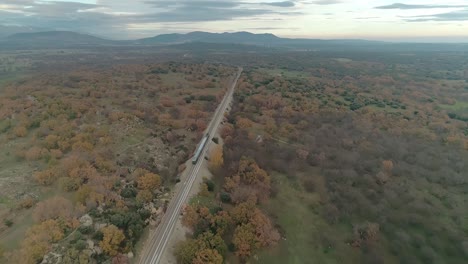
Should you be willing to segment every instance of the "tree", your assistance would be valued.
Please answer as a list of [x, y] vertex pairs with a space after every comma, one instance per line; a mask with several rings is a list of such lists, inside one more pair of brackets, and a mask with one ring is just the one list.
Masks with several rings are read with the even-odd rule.
[[175, 253], [176, 256], [179, 264], [192, 264], [194, 259], [196, 255], [199, 250], [199, 246], [195, 240], [193, 239], [188, 239], [178, 244]]
[[390, 175], [392, 171], [394, 166], [392, 161], [390, 160], [384, 160], [382, 163], [382, 165], [384, 172]]
[[234, 133], [234, 127], [230, 124], [226, 124], [221, 128], [221, 132], [220, 133], [222, 138], [225, 139], [229, 136], [231, 136], [232, 137]]
[[273, 226], [269, 218], [264, 214], [263, 214], [261, 210], [257, 208], [254, 213], [250, 221], [255, 228], [255, 234], [257, 243], [258, 242], [259, 246], [264, 247], [269, 246], [278, 242], [280, 238], [280, 234]]
[[239, 204], [230, 211], [230, 214], [235, 224], [244, 224], [248, 223], [255, 212], [256, 207], [255, 206], [255, 202], [251, 199], [247, 201]]
[[153, 197], [153, 195], [151, 191], [147, 190], [140, 190], [137, 195], [136, 197], [136, 201], [140, 203], [147, 203], [151, 201]]
[[234, 232], [233, 241], [236, 250], [235, 254], [239, 257], [243, 259], [248, 258], [256, 248], [255, 229], [253, 225], [249, 223], [250, 224], [244, 224], [237, 226]]
[[184, 210], [184, 214], [182, 218], [182, 223], [186, 226], [192, 229], [196, 226], [199, 220], [199, 215], [197, 211], [198, 208], [192, 205], [187, 205]]
[[43, 257], [49, 250], [51, 246], [51, 243], [54, 243], [60, 240], [64, 237], [64, 234], [62, 226], [59, 221], [55, 220], [47, 220], [32, 227], [27, 231], [26, 236], [21, 245], [20, 255], [20, 259], [19, 263], [32, 264], [39, 262]]
[[93, 178], [97, 178], [99, 174], [98, 173], [96, 169], [92, 166], [88, 164], [88, 165], [81, 166], [73, 168], [69, 173], [69, 177], [74, 179], [78, 179], [81, 183], [87, 182], [89, 179]]
[[15, 127], [13, 131], [15, 135], [15, 136], [20, 137], [25, 137], [27, 134], [27, 130], [25, 126], [21, 125], [16, 127]]
[[68, 200], [60, 196], [56, 196], [43, 201], [38, 203], [35, 208], [33, 214], [33, 218], [37, 221], [42, 221], [50, 219], [60, 219], [68, 222], [74, 218], [74, 209], [72, 203]]
[[49, 149], [54, 149], [58, 147], [58, 143], [60, 139], [57, 135], [56, 135], [51, 134], [47, 136], [46, 137], [44, 140], [44, 145]]
[[25, 159], [29, 161], [33, 161], [38, 160], [42, 158], [46, 157], [49, 155], [49, 151], [48, 150], [44, 148], [40, 148], [36, 146], [34, 146], [25, 152]]
[[103, 251], [110, 256], [116, 256], [119, 252], [120, 246], [121, 248], [121, 243], [125, 240], [125, 236], [122, 230], [118, 229], [117, 227], [113, 225], [109, 225], [109, 226], [102, 228], [101, 231], [103, 234], [103, 239], [99, 244]]
[[94, 145], [89, 142], [85, 141], [78, 141], [72, 145], [72, 150], [82, 152], [90, 152], [94, 149]]
[[373, 243], [378, 240], [379, 231], [380, 227], [377, 223], [366, 222], [366, 223], [359, 225], [354, 226], [353, 230], [353, 234], [354, 236], [351, 245], [355, 247], [361, 247], [363, 243], [368, 244], [369, 244]]
[[222, 237], [218, 234], [213, 234], [210, 230], [199, 235], [196, 240], [199, 245], [199, 248], [202, 249], [207, 248], [216, 250], [218, 253], [222, 255], [226, 253], [227, 249], [227, 247]]
[[222, 264], [223, 262], [223, 257], [216, 250], [212, 249], [204, 249], [197, 252], [194, 259], [193, 258], [192, 264]]
[[209, 194], [208, 185], [205, 183], [201, 183], [200, 188], [199, 195], [207, 197], [208, 195], [209, 197]]
[[129, 262], [129, 260], [127, 256], [123, 254], [120, 254], [116, 255], [116, 256], [112, 258], [112, 264], [128, 264]]
[[239, 168], [238, 172], [244, 182], [248, 184], [256, 184], [261, 183], [266, 184], [269, 188], [270, 182], [270, 178], [266, 171], [260, 168], [256, 162], [252, 159], [244, 157], [242, 157], [239, 163]]
[[227, 177], [226, 179], [223, 187], [227, 192], [231, 192], [235, 190], [239, 186], [241, 178], [240, 177], [240, 176], [236, 174], [237, 175], [235, 175], [231, 177]]
[[80, 252], [78, 249], [74, 248], [69, 248], [65, 253], [62, 262], [64, 264], [73, 264], [77, 263], [82, 264], [86, 264], [90, 263], [90, 259], [89, 255], [82, 251]]
[[222, 210], [211, 216], [210, 219], [211, 228], [216, 231], [216, 234], [223, 235], [232, 224], [232, 220], [228, 212]]
[[88, 185], [83, 185], [76, 191], [75, 196], [76, 199], [79, 203], [84, 204], [85, 204], [92, 191], [91, 187]]
[[222, 146], [218, 145], [216, 145], [213, 150], [210, 157], [210, 163], [209, 165], [211, 170], [214, 172], [218, 171], [223, 165], [223, 150]]
[[39, 184], [47, 186], [48, 185], [50, 185], [58, 178], [59, 174], [57, 170], [53, 169], [46, 169], [46, 170], [39, 172], [34, 173], [33, 177]]
[[159, 188], [161, 184], [161, 179], [159, 175], [152, 173], [145, 173], [145, 174], [137, 178], [137, 185], [139, 189], [144, 190], [151, 190], [151, 191]]
[[62, 177], [60, 178], [59, 178], [58, 182], [61, 189], [67, 192], [74, 191], [75, 191], [80, 187], [81, 183], [79, 179], [67, 177]]

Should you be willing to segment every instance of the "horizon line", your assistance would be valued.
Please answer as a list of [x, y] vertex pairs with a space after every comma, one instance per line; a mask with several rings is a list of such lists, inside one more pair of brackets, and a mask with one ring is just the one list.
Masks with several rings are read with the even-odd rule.
[[164, 33], [133, 38], [117, 38], [107, 37], [99, 34], [95, 34], [87, 32], [67, 30], [43, 30], [45, 31], [25, 32], [20, 32], [9, 35], [3, 37], [3, 39], [19, 34], [32, 34], [52, 32], [64, 32], [88, 35], [106, 40], [119, 41], [133, 41], [165, 35], [176, 34], [185, 35], [191, 33], [197, 32], [215, 34], [221, 34], [248, 33], [256, 35], [262, 35], [269, 34], [284, 39], [294, 39], [298, 40], [302, 39], [309, 40], [343, 40], [370, 41], [390, 43], [400, 43], [443, 44], [468, 44], [468, 36], [429, 36], [409, 37], [405, 36], [399, 37], [391, 36], [387, 37], [383, 36], [375, 37], [377, 36], [367, 36], [369, 37], [361, 36], [357, 37], [349, 36], [324, 37], [314, 36], [304, 36], [276, 34], [269, 32], [256, 33], [249, 31], [242, 30], [238, 31], [207, 31], [199, 30], [189, 31], [182, 33], [180, 32]]

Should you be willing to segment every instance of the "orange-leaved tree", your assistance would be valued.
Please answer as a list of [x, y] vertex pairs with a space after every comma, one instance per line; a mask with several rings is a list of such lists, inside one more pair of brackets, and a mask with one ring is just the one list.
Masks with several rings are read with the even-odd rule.
[[118, 229], [117, 227], [113, 225], [109, 225], [109, 226], [102, 228], [101, 231], [103, 234], [103, 239], [99, 244], [103, 251], [107, 254], [111, 256], [115, 256], [118, 254], [121, 247], [122, 242], [125, 240], [125, 236], [122, 230]]

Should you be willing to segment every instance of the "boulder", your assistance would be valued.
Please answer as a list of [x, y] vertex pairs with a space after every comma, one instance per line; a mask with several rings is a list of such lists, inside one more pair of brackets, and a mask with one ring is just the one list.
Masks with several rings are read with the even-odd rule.
[[98, 247], [100, 246], [96, 246], [93, 248], [93, 252], [98, 255], [102, 254], [103, 253], [102, 248]]
[[94, 229], [97, 231], [101, 230], [102, 228], [107, 226], [107, 224], [105, 223], [95, 223], [94, 225]]
[[89, 249], [93, 249], [94, 247], [94, 241], [90, 239], [86, 239], [88, 240], [86, 241]]
[[93, 221], [92, 217], [88, 214], [86, 214], [82, 216], [79, 220], [81, 224], [82, 225], [88, 227], [93, 225]]

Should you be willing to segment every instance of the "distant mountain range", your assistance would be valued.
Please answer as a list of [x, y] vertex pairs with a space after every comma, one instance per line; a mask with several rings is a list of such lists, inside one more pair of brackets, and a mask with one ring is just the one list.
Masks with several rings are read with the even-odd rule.
[[162, 46], [195, 43], [228, 44], [232, 44], [251, 45], [265, 47], [316, 50], [337, 50], [356, 49], [363, 50], [372, 49], [391, 48], [397, 46], [400, 48], [408, 48], [413, 49], [422, 47], [429, 50], [440, 49], [449, 50], [454, 48], [466, 50], [467, 45], [463, 44], [399, 44], [375, 41], [338, 39], [339, 40], [301, 39], [281, 38], [271, 34], [256, 34], [248, 32], [223, 33], [195, 32], [184, 34], [164, 34], [153, 37], [134, 40], [109, 40], [85, 34], [66, 31], [47, 31], [45, 32], [20, 33], [0, 38], [0, 48], [18, 49], [55, 48], [69, 48], [84, 47], [107, 46]]
[[192, 32], [185, 34], [167, 34], [159, 35], [154, 37], [137, 40], [138, 43], [149, 44], [179, 44], [193, 42], [221, 43], [247, 44], [251, 44], [256, 45], [260, 44], [262, 45], [270, 43], [276, 43], [282, 39], [272, 34], [255, 34], [248, 32], [222, 33], [214, 33], [202, 32], [198, 31], [196, 32]]
[[256, 34], [248, 32], [223, 33], [195, 32], [184, 34], [164, 34], [153, 37], [127, 41], [109, 40], [85, 34], [66, 31], [48, 31], [44, 32], [24, 33], [13, 34], [0, 40], [0, 46], [12, 46], [18, 48], [31, 48], [35, 47], [42, 48], [54, 48], [84, 46], [107, 46], [140, 45], [150, 46], [159, 45], [168, 45], [192, 43], [199, 42], [210, 43], [237, 44], [278, 47], [285, 46], [302, 46], [324, 44], [322, 45], [339, 44], [360, 44], [377, 43], [379, 42], [360, 40], [328, 40], [306, 39], [293, 39], [281, 38], [271, 34]]
[[36, 47], [40, 48], [51, 47], [49, 48], [61, 47], [90, 46], [113, 45], [118, 45], [121, 43], [118, 41], [107, 40], [89, 35], [74, 32], [64, 31], [47, 31], [45, 32], [21, 33], [14, 34], [4, 38], [4, 40], [0, 42], [0, 47], [2, 44], [7, 45], [13, 45], [17, 47], [29, 47], [33, 48]]

